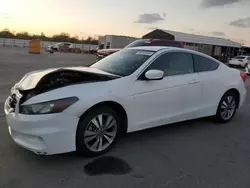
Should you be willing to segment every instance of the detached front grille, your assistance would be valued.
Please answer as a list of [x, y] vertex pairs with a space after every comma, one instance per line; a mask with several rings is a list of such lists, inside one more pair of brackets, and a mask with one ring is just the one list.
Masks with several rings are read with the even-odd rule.
[[22, 98], [22, 94], [18, 91], [20, 90], [15, 89], [17, 90], [14, 90], [10, 96], [9, 96], [7, 104], [8, 107], [10, 112], [15, 112], [16, 108], [16, 107], [19, 103], [19, 102]]
[[12, 94], [9, 99], [9, 106], [14, 109], [15, 109], [17, 104], [17, 98], [16, 94]]

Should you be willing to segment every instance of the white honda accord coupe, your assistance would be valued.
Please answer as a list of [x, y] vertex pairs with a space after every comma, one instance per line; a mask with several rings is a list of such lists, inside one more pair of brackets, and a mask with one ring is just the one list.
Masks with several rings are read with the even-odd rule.
[[101, 60], [90, 67], [77, 67], [50, 69], [28, 73], [11, 89], [11, 94], [5, 102], [5, 111], [9, 132], [14, 141], [19, 145], [38, 154], [46, 155], [75, 151], [82, 155], [95, 156], [107, 152], [116, 142], [122, 134], [187, 120], [210, 116], [214, 116], [217, 121], [224, 122], [230, 121], [236, 113], [237, 109], [241, 107], [246, 97], [246, 90], [244, 84], [246, 78], [245, 74], [233, 69], [206, 55], [185, 49], [166, 47], [137, 47], [124, 49]]

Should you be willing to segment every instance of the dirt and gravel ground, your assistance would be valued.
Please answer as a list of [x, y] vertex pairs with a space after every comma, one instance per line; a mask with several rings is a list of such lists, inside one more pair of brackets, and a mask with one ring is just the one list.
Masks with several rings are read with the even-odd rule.
[[[250, 125], [249, 121], [250, 103], [250, 97], [248, 96], [244, 107], [241, 108], [234, 119], [229, 124], [216, 124], [208, 119], [202, 119], [170, 125], [126, 135], [116, 146], [114, 149], [104, 156], [97, 158], [82, 158], [76, 157], [74, 153], [52, 156], [38, 156], [18, 146], [13, 142], [8, 134], [7, 127], [4, 117], [3, 110], [3, 103], [12, 85], [16, 82], [26, 73], [31, 70], [42, 69], [50, 67], [88, 65], [93, 63], [96, 58], [92, 55], [68, 54], [59, 53], [51, 54], [43, 53], [39, 55], [34, 55], [28, 54], [28, 49], [16, 48], [0, 48], [0, 158], [0, 188], [53, 188], [60, 187], [81, 188], [95, 188], [99, 187], [106, 188], [136, 188], [140, 187], [147, 188], [183, 188], [250, 188]], [[248, 85], [246, 89], [250, 92]], [[248, 78], [247, 85], [250, 83]]]

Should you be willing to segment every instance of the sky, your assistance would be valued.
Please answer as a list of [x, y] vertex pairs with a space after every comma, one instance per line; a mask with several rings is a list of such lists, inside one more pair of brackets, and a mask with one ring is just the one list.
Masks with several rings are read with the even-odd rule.
[[82, 37], [91, 36], [96, 37], [100, 35], [110, 34], [140, 37], [157, 28], [197, 34], [227, 38], [244, 44], [250, 46], [250, 0], [105, 0], [16, 0], [0, 0], [0, 29], [8, 28], [16, 32], [25, 31], [36, 34], [43, 32], [48, 35], [52, 35], [62, 32], [66, 32], [73, 36], [76, 35]]

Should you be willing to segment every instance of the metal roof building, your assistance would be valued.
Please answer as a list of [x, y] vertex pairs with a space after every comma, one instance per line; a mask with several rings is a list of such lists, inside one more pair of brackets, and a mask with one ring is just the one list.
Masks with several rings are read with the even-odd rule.
[[240, 43], [227, 39], [216, 37], [205, 36], [192, 34], [174, 31], [159, 29], [157, 29], [143, 36], [142, 38], [151, 38], [158, 39], [173, 40], [183, 42], [185, 48], [187, 48], [205, 53], [212, 56], [217, 57], [221, 56], [223, 54], [227, 54], [228, 56], [232, 56], [237, 55], [238, 52], [239, 54], [239, 49], [242, 47]]
[[215, 37], [206, 36], [191, 34], [178, 32], [174, 31], [165, 30], [163, 31], [171, 34], [175, 36], [175, 40], [179, 41], [195, 43], [200, 44], [207, 44], [220, 46], [233, 47], [240, 48], [241, 46], [241, 44], [237, 42], [232, 41], [228, 39], [221, 38]]
[[[219, 46], [232, 47], [237, 48], [241, 48], [241, 44], [237, 42], [232, 41], [228, 39], [221, 38], [215, 37], [206, 36], [191, 34], [174, 31], [157, 29], [143, 36], [143, 38], [149, 38], [146, 36], [158, 35], [164, 36], [164, 33], [169, 37], [161, 39], [168, 39], [173, 40], [190, 43], [201, 44], [206, 44]], [[151, 38], [153, 37], [148, 37]]]

